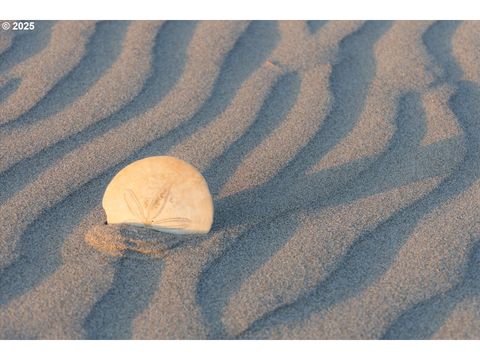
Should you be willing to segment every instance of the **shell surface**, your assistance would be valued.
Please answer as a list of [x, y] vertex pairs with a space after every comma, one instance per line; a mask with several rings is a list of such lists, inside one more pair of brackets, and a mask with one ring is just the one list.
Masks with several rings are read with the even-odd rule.
[[160, 231], [178, 234], [206, 233], [210, 230], [213, 220], [213, 201], [206, 182], [200, 172], [185, 161], [170, 156], [157, 156], [141, 159], [128, 165], [117, 173], [106, 188], [103, 199], [102, 204], [107, 216], [107, 224], [127, 224], [151, 228]]

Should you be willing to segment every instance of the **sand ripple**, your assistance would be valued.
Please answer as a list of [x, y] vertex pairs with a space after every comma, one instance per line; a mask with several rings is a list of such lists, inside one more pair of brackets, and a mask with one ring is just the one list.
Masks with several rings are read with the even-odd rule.
[[[0, 42], [0, 338], [314, 338], [479, 338], [480, 159], [480, 62], [478, 53], [480, 26], [478, 22], [204, 22], [61, 22], [39, 24], [39, 33], [17, 36], [2, 34]], [[152, 155], [174, 155], [190, 162], [204, 173], [214, 195], [216, 218], [210, 234], [185, 238], [156, 237], [123, 227], [107, 227], [100, 202], [106, 184], [119, 169], [135, 160]]]

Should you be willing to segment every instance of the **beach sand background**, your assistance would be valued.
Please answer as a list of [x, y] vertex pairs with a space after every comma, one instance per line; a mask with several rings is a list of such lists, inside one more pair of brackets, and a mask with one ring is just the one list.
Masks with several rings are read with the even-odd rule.
[[[426, 21], [278, 21], [230, 22], [146, 21], [37, 21], [35, 31], [0, 31], [0, 339], [14, 339], [480, 339], [480, 22]], [[102, 194], [113, 175], [132, 161], [153, 155], [174, 155], [194, 165], [204, 174], [214, 199], [215, 215], [211, 233], [179, 239], [156, 233], [151, 240], [171, 244], [160, 259], [126, 250], [112, 255], [91, 246], [92, 242], [129, 241], [128, 229], [107, 226], [101, 204]]]

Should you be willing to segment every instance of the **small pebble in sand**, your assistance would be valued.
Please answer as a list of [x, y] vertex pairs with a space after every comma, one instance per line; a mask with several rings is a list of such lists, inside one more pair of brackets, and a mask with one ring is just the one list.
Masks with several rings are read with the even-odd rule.
[[198, 170], [183, 160], [167, 156], [157, 156], [142, 159], [131, 163], [116, 174], [107, 187], [103, 199], [102, 204], [107, 216], [107, 224], [127, 224], [144, 227], [163, 232], [178, 234], [194, 234], [209, 233], [213, 220], [213, 201], [206, 182]]

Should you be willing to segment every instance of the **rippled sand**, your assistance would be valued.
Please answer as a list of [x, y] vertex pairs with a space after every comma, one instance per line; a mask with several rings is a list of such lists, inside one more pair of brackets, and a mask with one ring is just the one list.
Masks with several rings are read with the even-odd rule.
[[[480, 22], [323, 22], [224, 22], [140, 21], [134, 22], [42, 21], [29, 34], [0, 31], [0, 339], [44, 338], [249, 339], [407, 339], [480, 339], [480, 51]], [[153, 155], [173, 155], [189, 162], [203, 172], [214, 197], [215, 217], [211, 233], [179, 240], [165, 235], [136, 234], [140, 239], [106, 226], [101, 200], [105, 187], [116, 172], [134, 160]], [[139, 240], [149, 251], [134, 252], [123, 244]], [[110, 253], [91, 244], [108, 244], [114, 239]]]

